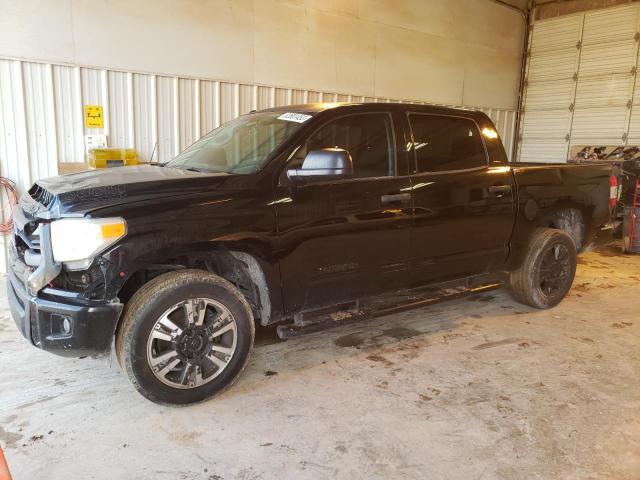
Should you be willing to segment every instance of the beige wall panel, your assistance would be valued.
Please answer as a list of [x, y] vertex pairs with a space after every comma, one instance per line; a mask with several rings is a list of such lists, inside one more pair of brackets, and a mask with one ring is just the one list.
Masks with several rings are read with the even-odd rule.
[[[376, 84], [376, 96], [410, 98], [437, 103], [461, 104], [464, 80], [465, 47], [463, 43], [428, 34], [391, 27], [380, 26], [377, 37], [378, 41], [375, 84]], [[410, 59], [420, 57], [421, 62], [411, 62]]]
[[[512, 98], [517, 98], [519, 86], [520, 73], [519, 68], [521, 59], [519, 54], [498, 52], [483, 45], [468, 45], [465, 50], [464, 63], [465, 67], [463, 97], [459, 103], [466, 105], [501, 105], [508, 104]], [[482, 62], [477, 61], [481, 58]]]
[[[395, 26], [407, 30], [411, 30], [436, 36], [454, 38], [456, 27], [456, 19], [459, 0], [407, 0], [390, 2], [386, 0], [361, 0], [359, 14], [363, 20], [370, 21], [380, 25]], [[486, 6], [492, 2], [481, 2]]]
[[497, 51], [521, 54], [524, 41], [525, 27], [522, 16], [517, 12], [492, 1], [464, 0], [454, 0], [447, 2], [456, 8], [456, 23], [452, 33], [470, 45], [483, 45]]
[[260, 83], [299, 86], [305, 88], [318, 87], [322, 89], [347, 91], [354, 90], [373, 93], [374, 62], [375, 54], [375, 29], [368, 25], [355, 22], [319, 11], [305, 12], [304, 8], [272, 0], [266, 0], [255, 3], [256, 15], [261, 21], [256, 23], [255, 38], [255, 74]]
[[0, 0], [0, 55], [38, 59], [46, 59], [53, 62], [74, 62], [74, 49], [75, 51], [73, 20], [71, 13], [72, 0]]
[[[516, 107], [520, 55], [523, 42], [523, 20], [517, 12], [489, 0], [69, 0], [0, 0], [0, 56], [128, 71], [266, 85], [366, 96], [384, 96], [399, 99], [417, 99], [442, 103], [460, 103], [472, 98], [476, 106], [511, 109]], [[471, 92], [464, 92], [462, 86], [483, 77], [493, 69], [502, 80], [496, 84], [484, 81]], [[486, 48], [482, 56], [468, 55], [466, 51]], [[513, 69], [511, 76], [503, 73], [508, 67]]]

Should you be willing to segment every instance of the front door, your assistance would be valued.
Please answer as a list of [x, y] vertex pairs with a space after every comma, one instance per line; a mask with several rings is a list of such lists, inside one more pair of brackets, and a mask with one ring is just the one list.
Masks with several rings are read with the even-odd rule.
[[319, 127], [296, 152], [286, 168], [298, 168], [309, 151], [325, 148], [341, 148], [347, 150], [353, 159], [354, 177], [329, 181], [316, 181], [298, 186], [283, 184], [276, 187], [275, 201], [277, 212], [281, 274], [285, 308], [287, 314], [341, 303], [374, 294], [384, 290], [406, 286], [408, 282], [407, 257], [412, 222], [410, 180], [406, 175], [398, 177], [397, 156], [392, 114], [382, 111], [368, 113], [357, 113], [340, 116]]

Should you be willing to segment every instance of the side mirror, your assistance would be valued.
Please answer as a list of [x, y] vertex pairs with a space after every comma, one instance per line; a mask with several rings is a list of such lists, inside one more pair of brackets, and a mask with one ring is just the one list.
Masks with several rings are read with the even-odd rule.
[[323, 149], [310, 151], [305, 158], [300, 169], [291, 169], [287, 170], [287, 177], [292, 181], [302, 181], [316, 179], [349, 178], [353, 176], [353, 164], [351, 156], [347, 150], [336, 148], [327, 148]]

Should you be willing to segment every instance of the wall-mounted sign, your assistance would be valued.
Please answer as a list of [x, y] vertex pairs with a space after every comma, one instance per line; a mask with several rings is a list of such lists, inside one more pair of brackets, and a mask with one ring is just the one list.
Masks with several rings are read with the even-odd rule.
[[107, 136], [103, 134], [96, 135], [85, 135], [85, 153], [88, 154], [91, 150], [96, 149], [102, 149], [107, 148]]
[[103, 107], [99, 105], [84, 105], [85, 121], [85, 128], [104, 128], [103, 113]]

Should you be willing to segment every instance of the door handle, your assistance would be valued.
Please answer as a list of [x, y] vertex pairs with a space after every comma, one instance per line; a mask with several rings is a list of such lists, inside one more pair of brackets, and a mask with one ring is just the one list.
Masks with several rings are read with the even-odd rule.
[[387, 194], [381, 196], [381, 203], [384, 205], [394, 203], [406, 203], [410, 202], [411, 198], [411, 193], [402, 193], [400, 194]]
[[512, 188], [511, 185], [494, 185], [489, 187], [488, 189], [490, 193], [500, 193], [502, 194], [511, 192]]

